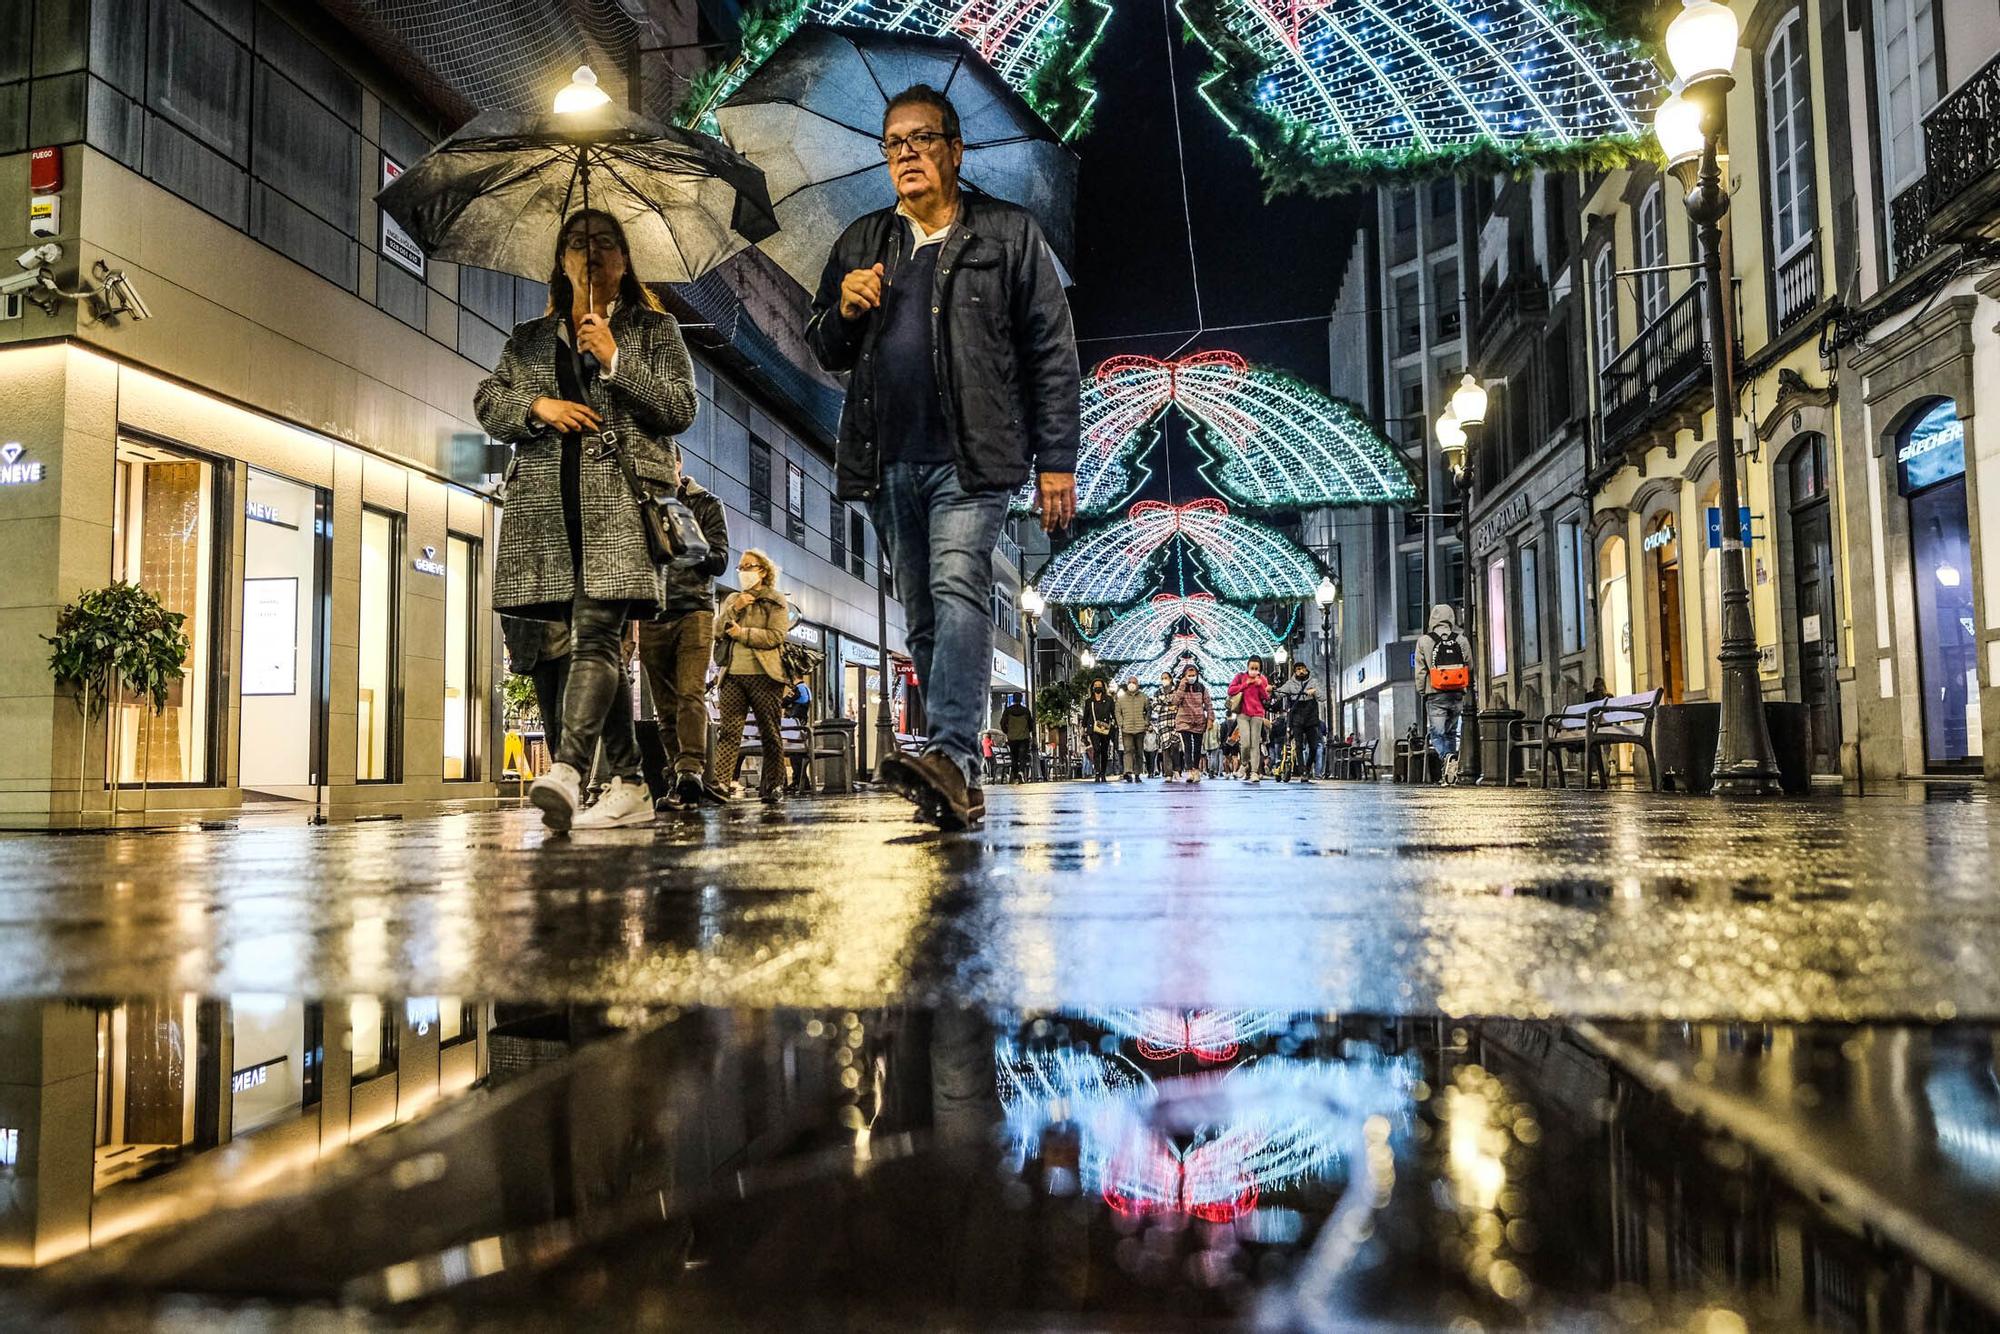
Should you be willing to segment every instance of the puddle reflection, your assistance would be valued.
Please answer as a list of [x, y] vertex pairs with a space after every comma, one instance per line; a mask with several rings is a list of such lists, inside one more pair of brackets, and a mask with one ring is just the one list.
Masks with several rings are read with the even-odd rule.
[[[223, 1317], [249, 1300], [309, 1301], [463, 1327], [560, 1324], [585, 1302], [609, 1325], [921, 1328], [997, 1323], [1014, 1327], [1449, 1327], [1990, 1329], [2000, 1290], [1986, 1237], [2000, 1234], [2000, 1089], [1993, 1029], [1565, 1024], [1154, 1007], [1055, 1014], [944, 1010], [618, 1012], [419, 999], [178, 998], [7, 1010], [5, 1166], [34, 1226], [8, 1221], [11, 1263], [52, 1265], [15, 1294], [39, 1318], [142, 1318], [191, 1299]], [[22, 1088], [53, 1110], [29, 1121]], [[171, 1241], [137, 1227], [172, 1220]]]

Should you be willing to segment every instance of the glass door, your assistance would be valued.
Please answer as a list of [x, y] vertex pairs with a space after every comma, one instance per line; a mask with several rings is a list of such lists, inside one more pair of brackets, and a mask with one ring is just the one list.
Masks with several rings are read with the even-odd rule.
[[1965, 483], [1963, 474], [1910, 498], [1913, 560], [1927, 767], [1939, 769], [1977, 768], [1982, 760], [1981, 713]]
[[137, 584], [154, 594], [168, 611], [181, 613], [190, 645], [182, 679], [169, 688], [166, 707], [157, 713], [128, 698], [111, 710], [106, 779], [123, 784], [202, 785], [210, 782], [215, 623], [216, 468], [209, 462], [169, 448], [123, 439], [117, 443], [114, 485], [113, 579]]
[[1839, 769], [1840, 729], [1837, 677], [1836, 622], [1829, 506], [1824, 497], [1792, 513], [1794, 604], [1800, 659], [1800, 689], [1809, 713], [1815, 769], [1821, 772], [1835, 772]]
[[274, 796], [310, 798], [323, 778], [324, 692], [327, 574], [325, 533], [328, 496], [314, 488], [251, 468], [245, 493], [240, 745], [240, 786]]

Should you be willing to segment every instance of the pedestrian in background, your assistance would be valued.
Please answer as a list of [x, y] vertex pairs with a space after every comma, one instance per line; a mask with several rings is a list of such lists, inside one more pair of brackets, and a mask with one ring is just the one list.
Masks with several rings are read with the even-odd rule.
[[790, 606], [778, 587], [779, 569], [767, 554], [754, 548], [744, 551], [737, 568], [741, 589], [724, 602], [716, 625], [716, 660], [724, 671], [718, 689], [720, 719], [715, 751], [716, 774], [722, 783], [734, 783], [746, 714], [755, 716], [761, 751], [759, 795], [769, 805], [784, 801], [785, 775], [781, 704], [784, 680], [780, 651], [790, 620]]
[[1200, 782], [1204, 741], [1215, 725], [1213, 704], [1207, 684], [1200, 679], [1197, 667], [1188, 665], [1174, 693], [1174, 728], [1180, 739], [1182, 781]]
[[1416, 645], [1416, 675], [1421, 713], [1427, 723], [1431, 749], [1441, 758], [1441, 783], [1455, 784], [1459, 774], [1459, 738], [1471, 684], [1471, 646], [1459, 628], [1455, 611], [1449, 604], [1439, 603], [1432, 608], [1428, 626]]
[[501, 621], [509, 672], [530, 678], [543, 725], [545, 745], [551, 758], [559, 751], [563, 693], [569, 669], [570, 636], [567, 625], [560, 621], [550, 621], [503, 615]]
[[1100, 783], [1108, 781], [1108, 771], [1118, 729], [1115, 701], [1111, 698], [1104, 678], [1093, 680], [1091, 691], [1083, 706], [1082, 725], [1089, 743], [1093, 780]]
[[965, 151], [957, 111], [944, 94], [924, 84], [897, 92], [886, 105], [880, 145], [896, 202], [854, 221], [833, 246], [818, 287], [806, 336], [822, 369], [850, 377], [835, 450], [839, 497], [865, 500], [889, 556], [917, 677], [924, 685], [930, 734], [921, 756], [885, 755], [877, 773], [915, 805], [919, 818], [956, 830], [985, 817], [976, 746], [992, 660], [991, 562], [1012, 493], [1033, 479], [1045, 532], [1066, 528], [1074, 516], [1080, 373], [1069, 304], [1048, 243], [1029, 211], [990, 195], [960, 191], [959, 173]]
[[677, 444], [670, 452], [676, 494], [693, 515], [708, 544], [709, 554], [695, 565], [668, 564], [662, 573], [663, 595], [659, 618], [638, 624], [638, 657], [647, 678], [662, 746], [670, 756], [672, 789], [655, 803], [660, 809], [689, 808], [723, 797], [708, 766], [707, 674], [712, 655], [715, 615], [714, 579], [728, 569], [729, 536], [725, 511], [720, 499], [683, 474], [681, 454]]
[[1261, 657], [1253, 656], [1247, 660], [1246, 668], [1233, 679], [1228, 687], [1231, 710], [1238, 718], [1237, 736], [1244, 775], [1250, 785], [1259, 783], [1265, 768], [1263, 746], [1265, 741], [1272, 684], [1263, 672]]
[[1283, 766], [1280, 773], [1288, 777], [1295, 773], [1304, 781], [1311, 781], [1320, 725], [1319, 692], [1312, 679], [1309, 667], [1303, 663], [1295, 663], [1290, 677], [1272, 693], [1276, 716], [1285, 718], [1291, 750], [1291, 763]]
[[1000, 728], [1008, 746], [1012, 783], [1026, 782], [1030, 766], [1034, 728], [1032, 716], [1018, 695], [1008, 695], [999, 720]]
[[1174, 726], [1176, 683], [1173, 672], [1162, 673], [1160, 684], [1152, 699], [1152, 712], [1153, 731], [1157, 743], [1152, 758], [1154, 769], [1158, 775], [1169, 775], [1179, 771], [1179, 764], [1171, 761], [1165, 754], [1171, 743], [1177, 744], [1177, 732]]
[[[565, 622], [571, 634], [570, 665], [561, 712], [561, 745], [548, 772], [528, 792], [551, 832], [649, 822], [653, 813], [627, 703], [616, 717], [625, 683], [621, 642], [626, 621], [656, 615], [665, 594], [621, 459], [641, 478], [670, 482], [672, 438], [693, 424], [697, 402], [693, 369], [677, 324], [632, 271], [624, 232], [615, 219], [599, 211], [573, 213], [556, 236], [546, 315], [516, 326], [494, 371], [475, 390], [475, 414], [489, 436], [512, 445], [495, 564], [493, 606], [520, 617]], [[612, 781], [603, 798], [580, 817], [584, 780], [601, 740]]]
[[1144, 743], [1149, 731], [1150, 717], [1150, 702], [1140, 688], [1136, 676], [1128, 676], [1114, 700], [1116, 721], [1123, 759], [1121, 782], [1138, 782], [1144, 770]]

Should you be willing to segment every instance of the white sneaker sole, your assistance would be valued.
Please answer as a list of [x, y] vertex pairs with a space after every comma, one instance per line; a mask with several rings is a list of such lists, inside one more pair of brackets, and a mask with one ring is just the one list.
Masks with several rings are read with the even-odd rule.
[[560, 789], [551, 784], [537, 784], [530, 787], [529, 800], [542, 814], [545, 827], [554, 833], [568, 833], [572, 827], [577, 812], [574, 802]]
[[615, 818], [593, 821], [588, 810], [571, 822], [571, 831], [630, 827], [653, 824], [655, 814], [649, 806], [645, 809], [632, 811]]

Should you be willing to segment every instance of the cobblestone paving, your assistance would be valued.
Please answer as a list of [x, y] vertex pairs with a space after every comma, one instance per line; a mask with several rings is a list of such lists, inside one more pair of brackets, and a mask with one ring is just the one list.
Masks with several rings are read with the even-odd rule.
[[1977, 790], [1901, 788], [1888, 795], [1738, 803], [1648, 794], [1209, 783], [1198, 788], [1073, 784], [991, 789], [987, 828], [974, 836], [924, 832], [888, 797], [801, 801], [778, 813], [751, 806], [563, 840], [545, 838], [532, 811], [509, 809], [313, 827], [279, 823], [213, 831], [0, 837], [0, 994], [125, 994], [163, 991], [448, 994], [669, 1004], [864, 1005], [911, 999], [1039, 1006], [1160, 1002], [1390, 1012], [1629, 1018], [1967, 1018], [2000, 1016], [2000, 810]]

